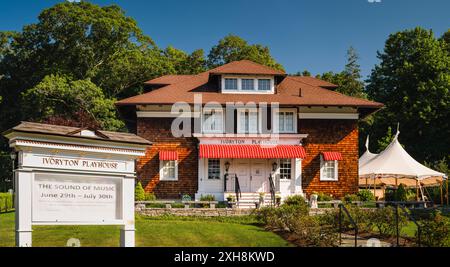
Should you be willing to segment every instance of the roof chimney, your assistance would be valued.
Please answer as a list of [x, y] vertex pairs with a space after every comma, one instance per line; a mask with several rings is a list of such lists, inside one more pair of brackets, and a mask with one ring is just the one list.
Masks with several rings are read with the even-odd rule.
[[299, 88], [299, 92], [298, 93], [299, 97], [302, 97], [302, 88]]

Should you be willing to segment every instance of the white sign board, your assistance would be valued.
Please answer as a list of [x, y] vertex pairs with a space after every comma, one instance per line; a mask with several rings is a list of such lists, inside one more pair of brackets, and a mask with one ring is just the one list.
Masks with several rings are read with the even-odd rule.
[[37, 173], [34, 177], [32, 195], [33, 193], [32, 219], [34, 223], [45, 222], [57, 223], [60, 222], [80, 222], [103, 223], [122, 220], [122, 179], [116, 178], [109, 178], [84, 175], [54, 174], [44, 174]]

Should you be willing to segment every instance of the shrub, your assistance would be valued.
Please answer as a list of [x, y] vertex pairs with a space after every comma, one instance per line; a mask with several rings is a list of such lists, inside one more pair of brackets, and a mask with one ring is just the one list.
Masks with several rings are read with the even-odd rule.
[[[200, 200], [201, 201], [215, 201], [215, 196], [210, 194], [206, 194], [208, 195], [201, 195]], [[202, 207], [209, 207], [209, 204], [202, 204]]]
[[400, 184], [395, 192], [395, 200], [398, 201], [406, 201], [408, 200], [407, 195], [407, 191], [404, 186], [403, 184]]
[[322, 192], [317, 193], [315, 192], [312, 194], [316, 194], [318, 195], [318, 199], [316, 200], [321, 201], [332, 201], [333, 199], [333, 197], [332, 196]]
[[361, 201], [374, 201], [375, 199], [375, 197], [371, 191], [367, 189], [361, 189], [357, 194], [357, 195]]
[[305, 198], [300, 195], [293, 195], [286, 197], [283, 204], [285, 205], [294, 206], [301, 206], [306, 205], [307, 207], [307, 203], [305, 199]]
[[342, 201], [346, 203], [350, 203], [354, 201], [360, 201], [360, 200], [358, 196], [359, 195], [353, 194], [349, 194], [345, 195], [342, 199]]
[[[430, 218], [425, 220], [421, 220], [422, 228], [421, 239], [424, 245], [432, 247], [441, 247], [450, 245], [450, 222], [448, 218], [444, 216], [442, 216], [441, 212], [437, 210], [431, 214]], [[416, 233], [416, 239], [418, 234]]]
[[337, 246], [338, 242], [338, 234], [335, 228], [329, 225], [322, 224], [320, 216], [302, 216], [296, 220], [295, 220], [291, 226], [292, 231], [295, 238], [299, 240], [299, 246], [316, 247], [332, 247]]
[[12, 209], [13, 203], [13, 195], [9, 193], [0, 193], [0, 213], [3, 212], [5, 212]]
[[145, 195], [145, 201], [152, 201], [156, 200], [156, 198], [155, 194], [150, 192], [146, 192]]
[[135, 190], [135, 201], [144, 201], [145, 199], [145, 192], [143, 187], [141, 183], [142, 182], [138, 182], [136, 185]]
[[[369, 224], [371, 228], [377, 227], [376, 228], [381, 236], [387, 236], [396, 234], [396, 228], [395, 207], [386, 207], [384, 208], [380, 208], [376, 209], [371, 213], [369, 218], [370, 222]], [[406, 225], [408, 221], [406, 217], [400, 209], [399, 212], [399, 230]]]

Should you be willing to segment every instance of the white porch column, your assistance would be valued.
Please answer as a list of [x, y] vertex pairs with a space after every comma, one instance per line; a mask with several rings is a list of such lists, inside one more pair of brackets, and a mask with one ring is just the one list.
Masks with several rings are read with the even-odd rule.
[[135, 226], [134, 199], [135, 181], [134, 176], [125, 176], [123, 180], [123, 190], [122, 205], [124, 225], [121, 226], [120, 233], [120, 247], [135, 247]]
[[32, 184], [33, 175], [31, 171], [21, 170], [16, 170], [14, 176], [16, 189], [15, 196], [15, 242], [17, 247], [32, 247]]
[[302, 159], [298, 158], [295, 158], [294, 161], [295, 162], [294, 167], [294, 193], [297, 194], [303, 195], [302, 186]]

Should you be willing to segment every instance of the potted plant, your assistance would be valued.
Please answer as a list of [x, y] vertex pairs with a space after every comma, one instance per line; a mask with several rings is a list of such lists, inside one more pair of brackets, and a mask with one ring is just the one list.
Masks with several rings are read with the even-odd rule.
[[265, 194], [264, 192], [260, 192], [259, 195], [259, 204], [260, 208], [264, 203], [265, 199]]
[[282, 198], [280, 194], [276, 194], [275, 198], [276, 204], [275, 202], [276, 206], [279, 206], [281, 203], [281, 198]]

